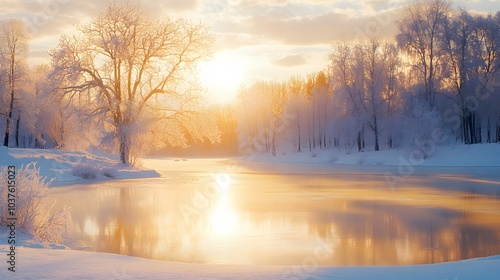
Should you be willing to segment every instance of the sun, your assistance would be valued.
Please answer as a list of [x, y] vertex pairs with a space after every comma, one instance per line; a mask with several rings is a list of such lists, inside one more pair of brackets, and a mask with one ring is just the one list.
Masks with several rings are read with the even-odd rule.
[[203, 87], [207, 88], [208, 93], [210, 100], [215, 103], [227, 103], [233, 101], [239, 88], [243, 81], [245, 73], [246, 60], [234, 53], [226, 52], [220, 52], [215, 54], [212, 60], [200, 64], [200, 80]]

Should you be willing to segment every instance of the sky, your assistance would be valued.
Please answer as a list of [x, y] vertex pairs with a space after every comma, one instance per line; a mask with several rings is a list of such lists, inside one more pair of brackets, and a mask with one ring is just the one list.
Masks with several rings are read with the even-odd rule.
[[[376, 35], [381, 38], [391, 38], [397, 34], [397, 21], [403, 6], [407, 4], [407, 0], [391, 0], [387, 1], [375, 0], [348, 1], [332, 0], [201, 0], [130, 0], [131, 4], [137, 2], [153, 17], [182, 17], [206, 23], [216, 37], [212, 61], [200, 64], [202, 84], [206, 87], [209, 101], [216, 103], [231, 102], [242, 84], [247, 85], [257, 80], [284, 80], [294, 75], [304, 75], [322, 70], [326, 65], [332, 42], [365, 38], [372, 35]], [[74, 24], [88, 22], [114, 0], [89, 0], [83, 1], [61, 0], [0, 0], [0, 19], [20, 17], [25, 19], [32, 33], [30, 64], [49, 63], [48, 51], [55, 47], [61, 34], [75, 32]], [[456, 0], [454, 4], [474, 12], [485, 13], [500, 11], [500, 0]]]

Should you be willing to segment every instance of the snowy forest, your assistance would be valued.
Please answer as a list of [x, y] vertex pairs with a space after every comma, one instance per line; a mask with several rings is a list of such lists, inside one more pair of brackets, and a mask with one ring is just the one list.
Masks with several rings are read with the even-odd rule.
[[463, 143], [472, 144], [500, 142], [500, 14], [484, 16], [471, 14], [462, 9], [455, 9], [450, 1], [435, 0], [419, 2], [408, 6], [399, 24], [399, 34], [391, 39], [369, 38], [363, 41], [351, 42], [335, 42], [324, 71], [301, 77], [295, 76], [284, 82], [258, 82], [240, 91], [238, 107], [238, 126], [240, 146], [248, 152], [283, 153], [290, 151], [311, 151], [335, 147], [347, 150], [376, 151], [384, 149], [424, 147], [431, 141], [435, 144]]
[[203, 97], [203, 86], [197, 81], [197, 67], [199, 62], [210, 59], [214, 37], [205, 25], [179, 19], [152, 19], [134, 5], [113, 4], [87, 24], [75, 26], [75, 35], [62, 35], [58, 44], [50, 53], [51, 60], [48, 64], [32, 66], [27, 57], [30, 44], [30, 33], [21, 18], [2, 22], [0, 28], [0, 129], [2, 144], [8, 147], [37, 148], [62, 148], [72, 150], [83, 150], [94, 146], [118, 153], [123, 164], [134, 164], [137, 158], [152, 150], [188, 146], [243, 153], [266, 153], [277, 155], [286, 153], [338, 148], [347, 151], [374, 151], [425, 146], [431, 141], [441, 144], [459, 143], [472, 144], [500, 142], [500, 14], [478, 15], [456, 7], [448, 0], [418, 1], [406, 7], [398, 23], [399, 34], [392, 38], [369, 37], [359, 41], [333, 42], [331, 52], [325, 56], [324, 70], [316, 73], [296, 75], [285, 81], [268, 80], [242, 86], [233, 104], [209, 105]]

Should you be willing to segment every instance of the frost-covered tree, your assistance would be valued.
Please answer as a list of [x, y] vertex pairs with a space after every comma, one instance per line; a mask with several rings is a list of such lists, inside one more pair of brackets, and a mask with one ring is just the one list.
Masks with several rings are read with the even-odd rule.
[[360, 44], [344, 42], [333, 46], [333, 51], [330, 56], [333, 71], [332, 76], [333, 81], [337, 83], [338, 87], [337, 91], [345, 97], [345, 113], [352, 118], [350, 129], [356, 130], [357, 132], [356, 140], [359, 151], [363, 150], [365, 145], [364, 134], [366, 116], [363, 107], [362, 103], [364, 103], [364, 78], [362, 60], [358, 59], [362, 56], [363, 52]]
[[385, 66], [385, 70], [384, 87], [382, 96], [386, 103], [385, 124], [387, 139], [387, 144], [389, 148], [393, 148], [396, 145], [395, 138], [398, 132], [398, 127], [397, 122], [400, 115], [403, 104], [402, 94], [405, 90], [404, 86], [405, 76], [403, 72], [403, 67], [401, 55], [397, 48], [397, 45], [393, 43], [386, 43], [382, 48]]
[[341, 44], [334, 46], [334, 50], [331, 56], [333, 69], [338, 69], [332, 74], [341, 87], [340, 90], [346, 92], [351, 108], [350, 112], [353, 118], [358, 120], [360, 128], [357, 139], [358, 146], [358, 150], [362, 150], [364, 145], [364, 126], [373, 132], [374, 140], [374, 150], [379, 152], [380, 148], [379, 142], [382, 129], [383, 117], [385, 116], [386, 104], [390, 95], [393, 100], [394, 90], [394, 81], [388, 79], [389, 75], [397, 75], [394, 73], [388, 73], [395, 70], [390, 68], [388, 56], [387, 48], [375, 38], [367, 42], [359, 42], [352, 44]]
[[[500, 100], [498, 92], [498, 86], [494, 86], [500, 74], [500, 11], [496, 15], [480, 16], [475, 18], [474, 37], [476, 41], [476, 47], [474, 51], [478, 58], [478, 66], [474, 69], [477, 80], [477, 84], [474, 91], [479, 100], [483, 100], [481, 107], [478, 112], [482, 113], [482, 118], [487, 120], [483, 123], [486, 127], [486, 134], [487, 142], [500, 142], [500, 111], [497, 109], [500, 105]], [[496, 128], [496, 136], [494, 131]]]
[[413, 60], [413, 66], [424, 85], [424, 97], [431, 107], [434, 107], [436, 102], [436, 91], [439, 84], [442, 72], [440, 68], [443, 61], [443, 52], [439, 42], [444, 33], [444, 25], [448, 18], [451, 11], [452, 3], [450, 0], [418, 0], [408, 5], [405, 10], [403, 18], [399, 21], [399, 29], [400, 33], [396, 36], [399, 45]]
[[239, 91], [237, 105], [237, 115], [238, 125], [237, 129], [240, 146], [240, 152], [247, 153], [269, 153], [273, 155], [277, 154], [278, 147], [285, 147], [285, 131], [284, 119], [288, 94], [287, 88], [284, 83], [274, 82], [257, 81], [249, 87], [244, 87]]
[[[500, 22], [496, 22], [491, 15], [486, 17], [470, 15], [467, 11], [461, 9], [445, 23], [445, 35], [441, 38], [442, 47], [446, 52], [446, 61], [444, 65], [447, 73], [443, 77], [446, 87], [453, 95], [455, 103], [453, 106], [455, 114], [460, 113], [459, 121], [451, 121], [452, 127], [464, 143], [469, 144], [481, 143], [483, 139], [483, 127], [486, 127], [488, 141], [491, 141], [491, 118], [495, 118], [494, 113], [495, 111], [491, 105], [495, 103], [493, 81], [500, 71], [499, 50]], [[449, 108], [446, 112], [447, 119], [454, 120], [449, 117]]]
[[478, 57], [475, 50], [480, 48], [479, 41], [474, 37], [475, 21], [465, 10], [460, 10], [457, 15], [445, 22], [445, 32], [441, 38], [442, 47], [446, 52], [446, 60], [445, 67], [447, 75], [443, 77], [449, 82], [449, 87], [457, 99], [460, 108], [461, 120], [461, 135], [465, 144], [474, 144], [480, 142], [480, 133], [478, 134], [476, 128], [478, 124], [477, 114], [467, 106], [467, 99], [474, 95], [474, 83], [477, 79], [475, 73], [479, 63]]
[[303, 79], [297, 76], [293, 76], [295, 77], [291, 77], [287, 84], [289, 93], [288, 95], [289, 97], [287, 101], [285, 111], [287, 111], [294, 116], [288, 137], [293, 139], [293, 143], [296, 151], [301, 152], [303, 143], [302, 141], [304, 130], [303, 120], [302, 118], [305, 114], [304, 110], [305, 98], [305, 84]]
[[444, 130], [442, 132], [442, 118], [440, 113], [435, 108], [431, 108], [428, 103], [420, 98], [416, 97], [406, 101], [404, 113], [402, 115], [402, 124], [401, 129], [404, 139], [404, 143], [410, 148], [419, 150], [423, 153], [423, 157], [426, 158], [432, 155], [436, 135], [446, 135]]
[[87, 95], [89, 104], [85, 104], [87, 114], [100, 118], [108, 139], [117, 143], [121, 161], [126, 164], [132, 164], [138, 150], [167, 142], [181, 145], [185, 143], [184, 130], [196, 139], [202, 140], [206, 137], [213, 141], [217, 139], [218, 133], [210, 115], [200, 113], [200, 106], [203, 100], [200, 96], [200, 89], [192, 78], [196, 71], [197, 62], [209, 57], [213, 38], [204, 24], [195, 24], [183, 19], [169, 19], [153, 20], [138, 7], [130, 4], [121, 4], [113, 3], [89, 24], [77, 28], [78, 34], [74, 36], [62, 36], [58, 45], [51, 53], [55, 74], [65, 82], [62, 89], [71, 100], [82, 94]]
[[5, 115], [6, 119], [6, 123], [3, 141], [3, 145], [7, 147], [10, 145], [11, 132], [14, 128], [14, 133], [16, 137], [16, 145], [18, 145], [20, 117], [20, 113], [18, 112], [16, 121], [14, 122], [15, 105], [17, 97], [17, 92], [21, 82], [26, 73], [26, 59], [28, 52], [29, 33], [23, 20], [17, 19], [13, 19], [0, 24], [0, 53], [3, 57], [0, 65], [3, 69], [3, 75], [6, 85], [5, 89], [7, 92], [5, 100], [8, 105]]
[[[30, 77], [28, 90], [30, 96], [23, 106], [31, 108], [23, 111], [30, 115], [26, 117], [30, 120], [30, 139], [29, 144], [25, 147], [46, 148], [65, 148], [67, 132], [64, 127], [76, 126], [80, 127], [80, 131], [85, 131], [74, 120], [68, 113], [73, 108], [66, 106], [63, 97], [58, 90], [59, 81], [51, 78], [52, 68], [47, 64], [42, 64], [34, 67], [30, 72]], [[83, 133], [79, 134], [79, 145], [84, 148]]]
[[238, 124], [236, 114], [236, 106], [232, 104], [224, 104], [222, 105], [217, 105], [211, 110], [215, 111], [215, 115], [217, 120], [217, 126], [221, 134], [221, 140], [219, 144], [223, 152], [229, 153], [231, 154], [237, 152], [238, 143], [237, 138], [236, 129]]

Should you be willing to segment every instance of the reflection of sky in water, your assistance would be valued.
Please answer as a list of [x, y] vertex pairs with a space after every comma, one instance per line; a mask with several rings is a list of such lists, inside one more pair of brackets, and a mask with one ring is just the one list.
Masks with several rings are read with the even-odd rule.
[[[226, 180], [222, 187], [210, 176], [201, 173], [201, 180], [172, 181], [165, 178], [119, 182], [120, 187], [113, 187], [116, 182], [70, 188], [53, 189], [53, 196], [57, 198], [55, 209], [64, 204], [71, 205], [74, 222], [73, 241], [83, 241], [96, 251], [110, 252], [149, 258], [208, 263], [273, 264], [300, 264], [307, 257], [312, 255], [320, 244], [327, 244], [329, 255], [321, 264], [326, 265], [369, 265], [431, 263], [500, 254], [500, 201], [495, 197], [459, 191], [450, 179], [437, 176], [426, 178], [409, 178], [404, 186], [392, 191], [386, 187], [384, 176], [317, 176], [313, 178], [299, 175], [258, 175], [250, 173], [239, 173]], [[468, 180], [467, 186], [482, 188], [498, 188], [496, 181], [490, 182]], [[433, 187], [442, 184], [448, 192]]]

